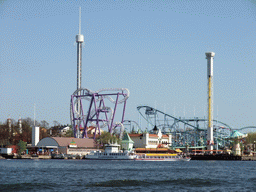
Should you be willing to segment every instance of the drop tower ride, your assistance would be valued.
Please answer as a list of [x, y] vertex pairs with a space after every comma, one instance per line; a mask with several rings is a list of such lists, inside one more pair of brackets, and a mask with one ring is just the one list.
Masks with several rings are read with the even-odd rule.
[[207, 150], [213, 150], [214, 141], [213, 136], [213, 99], [213, 58], [215, 55], [215, 53], [213, 52], [206, 52], [207, 65], [207, 69], [208, 87], [208, 119], [207, 136]]
[[[81, 89], [82, 73], [82, 45], [84, 41], [84, 37], [81, 33], [81, 6], [79, 9], [79, 34], [76, 35], [77, 49], [77, 90], [79, 90]], [[78, 110], [79, 118], [77, 129], [78, 131], [75, 133], [79, 134], [75, 137], [80, 138], [80, 127], [81, 113], [81, 107], [80, 103], [81, 103], [80, 97], [78, 97], [77, 110]], [[77, 95], [79, 96], [81, 95], [81, 91], [78, 91]]]

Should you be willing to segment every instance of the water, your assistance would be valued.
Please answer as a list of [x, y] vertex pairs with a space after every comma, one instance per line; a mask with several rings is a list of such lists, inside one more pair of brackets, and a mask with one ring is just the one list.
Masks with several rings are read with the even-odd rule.
[[200, 161], [178, 162], [149, 162], [127, 161], [68, 160], [0, 160], [0, 191], [251, 191], [256, 191], [256, 161]]

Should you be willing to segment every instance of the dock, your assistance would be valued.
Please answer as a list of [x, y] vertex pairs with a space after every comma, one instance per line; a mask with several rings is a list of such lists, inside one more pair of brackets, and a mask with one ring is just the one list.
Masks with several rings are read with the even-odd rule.
[[256, 161], [256, 156], [240, 156], [224, 154], [215, 154], [217, 155], [210, 154], [207, 154], [203, 155], [191, 155], [191, 160], [228, 160], [245, 161]]

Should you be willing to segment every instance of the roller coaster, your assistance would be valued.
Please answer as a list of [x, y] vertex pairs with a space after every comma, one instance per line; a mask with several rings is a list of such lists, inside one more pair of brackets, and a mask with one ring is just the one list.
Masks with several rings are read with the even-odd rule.
[[[96, 91], [92, 91], [86, 88], [82, 88], [77, 90], [71, 95], [70, 108], [71, 121], [74, 132], [74, 136], [77, 138], [83, 138], [88, 137], [87, 132], [87, 128], [90, 126], [95, 127], [94, 138], [95, 139], [97, 132], [100, 134], [100, 129], [106, 127], [108, 128], [108, 132], [112, 133], [117, 132], [117, 128], [120, 127], [120, 135], [121, 139], [124, 128], [123, 124], [126, 104], [126, 101], [129, 97], [129, 90], [125, 88], [119, 88], [103, 89]], [[117, 104], [123, 104], [122, 110], [117, 112]], [[117, 121], [115, 120], [119, 117], [116, 118], [117, 114], [121, 114], [121, 120]], [[80, 113], [78, 109], [82, 109]]]
[[[75, 137], [80, 137], [84, 138], [87, 137], [87, 128], [91, 126], [95, 127], [94, 138], [95, 138], [98, 129], [100, 135], [100, 128], [107, 127], [110, 133], [119, 133], [121, 138], [124, 129], [130, 126], [130, 131], [134, 131], [134, 127], [137, 127], [137, 132], [145, 132], [152, 130], [156, 126], [165, 134], [172, 134], [172, 144], [173, 148], [183, 148], [187, 147], [192, 148], [203, 148], [206, 146], [207, 130], [207, 119], [195, 117], [193, 118], [186, 118], [176, 117], [149, 106], [138, 106], [137, 109], [141, 117], [146, 121], [147, 125], [146, 130], [143, 130], [136, 121], [130, 120], [124, 120], [126, 101], [129, 97], [129, 90], [125, 88], [109, 89], [103, 89], [94, 92], [88, 89], [82, 88], [74, 92], [71, 97], [70, 107], [71, 111], [71, 120], [74, 130]], [[223, 149], [231, 144], [229, 139], [233, 131], [237, 130], [243, 132], [249, 132], [256, 129], [256, 126], [250, 126], [239, 128], [233, 128], [227, 124], [217, 120], [213, 120], [214, 137], [215, 149]], [[121, 120], [114, 122], [118, 104], [123, 104], [123, 109], [117, 113], [121, 115]], [[82, 111], [81, 115], [78, 111], [78, 105]], [[80, 128], [84, 128], [81, 134]], [[115, 106], [111, 107], [110, 108], [111, 104]], [[81, 94], [77, 95], [79, 91]], [[119, 126], [120, 131], [117, 130]], [[120, 97], [124, 97], [121, 100]], [[105, 93], [110, 92], [112, 93]]]
[[[207, 118], [200, 118], [196, 117], [192, 118], [186, 118], [176, 117], [172, 116], [150, 106], [138, 106], [137, 109], [142, 118], [146, 121], [148, 130], [152, 130], [155, 125], [159, 130], [160, 128], [162, 132], [166, 134], [171, 134], [173, 139], [172, 144], [173, 148], [183, 148], [187, 147], [192, 148], [203, 148], [206, 146], [207, 130]], [[242, 131], [256, 129], [256, 126], [249, 126], [241, 128], [233, 128], [227, 124], [217, 120], [213, 120], [214, 137], [215, 149], [223, 149], [231, 144], [229, 138], [233, 131], [238, 130]], [[123, 121], [131, 125], [133, 123], [138, 127], [138, 131], [144, 132], [138, 124], [131, 121], [127, 120]]]

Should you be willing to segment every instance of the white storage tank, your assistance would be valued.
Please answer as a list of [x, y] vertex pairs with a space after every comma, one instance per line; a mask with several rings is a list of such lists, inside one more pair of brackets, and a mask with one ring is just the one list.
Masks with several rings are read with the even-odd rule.
[[36, 146], [39, 141], [39, 127], [34, 126], [32, 129], [32, 146]]

